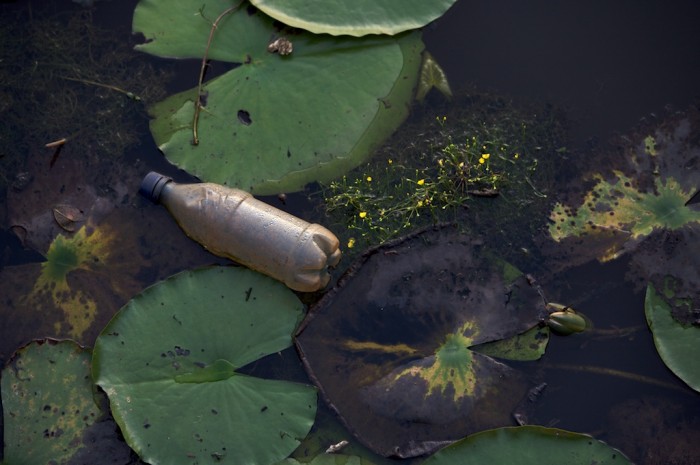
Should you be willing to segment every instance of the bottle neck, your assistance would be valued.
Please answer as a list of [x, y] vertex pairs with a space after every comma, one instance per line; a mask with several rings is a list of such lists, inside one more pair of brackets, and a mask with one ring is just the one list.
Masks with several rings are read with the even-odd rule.
[[139, 189], [140, 193], [155, 203], [160, 203], [161, 195], [165, 186], [169, 184], [174, 184], [172, 178], [155, 172], [150, 172], [143, 180]]

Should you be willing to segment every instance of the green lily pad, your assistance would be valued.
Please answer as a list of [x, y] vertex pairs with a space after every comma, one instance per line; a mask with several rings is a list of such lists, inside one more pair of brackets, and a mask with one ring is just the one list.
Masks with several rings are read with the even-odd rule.
[[291, 335], [302, 314], [303, 306], [293, 292], [274, 280], [243, 268], [216, 267], [201, 270], [184, 272], [149, 288], [126, 305], [98, 337], [93, 356], [93, 378], [108, 394], [112, 412], [128, 443], [147, 463], [167, 463], [202, 462], [268, 464], [284, 459], [296, 448], [312, 426], [316, 409], [316, 393], [313, 387], [285, 381], [261, 379], [241, 374], [240, 368], [267, 355], [283, 350], [291, 345]]
[[[283, 28], [259, 11], [244, 7], [224, 17], [218, 27], [208, 53], [208, 58], [239, 64], [235, 68], [203, 85], [203, 105], [197, 128], [199, 143], [193, 146], [193, 123], [196, 88], [172, 96], [150, 108], [152, 135], [169, 161], [203, 180], [238, 187], [260, 195], [300, 190], [309, 182], [327, 180], [336, 177], [361, 163], [406, 118], [417, 80], [423, 46], [418, 32], [397, 37], [335, 38]], [[232, 5], [227, 0], [210, 0], [202, 7], [202, 1], [170, 2], [142, 0], [135, 10], [133, 29], [149, 39], [139, 49], [160, 56], [183, 58], [200, 57], [204, 54], [213, 19]], [[268, 52], [270, 41], [285, 36], [293, 45], [293, 53], [286, 55]]]
[[369, 34], [395, 34], [408, 30], [422, 27], [444, 14], [457, 0], [368, 0], [364, 1], [338, 0], [332, 2], [325, 0], [250, 0], [254, 5], [269, 15], [286, 24], [320, 34], [363, 36]]
[[294, 458], [289, 458], [277, 465], [300, 465], [303, 463], [308, 463], [308, 465], [373, 465], [372, 462], [359, 456], [354, 456], [342, 454], [332, 454], [324, 453], [326, 454], [321, 454], [315, 457], [309, 462], [300, 462]]
[[[698, 362], [698, 353], [700, 353], [700, 315], [698, 315], [697, 305], [688, 305], [688, 301], [684, 299], [677, 299], [672, 289], [672, 285], [658, 291], [650, 284], [647, 288], [645, 300], [645, 311], [648, 324], [653, 334], [654, 341], [657, 351], [668, 368], [692, 388], [700, 392], [700, 366]], [[674, 317], [674, 312], [683, 312], [686, 319], [693, 319], [687, 323]]]
[[4, 463], [13, 464], [66, 463], [85, 447], [82, 438], [84, 431], [103, 416], [93, 398], [93, 388], [90, 376], [91, 352], [70, 341], [43, 340], [31, 343], [18, 350], [2, 371], [2, 402], [4, 414]]
[[541, 465], [587, 465], [592, 464], [603, 465], [610, 464], [619, 465], [632, 463], [621, 452], [590, 436], [558, 429], [538, 426], [520, 426], [522, 427], [501, 428], [477, 433], [441, 450], [426, 460], [423, 465], [451, 465], [457, 463], [462, 465], [479, 464]]
[[453, 441], [480, 430], [513, 424], [511, 414], [528, 389], [529, 384], [522, 373], [473, 349], [480, 344], [510, 338], [538, 325], [547, 312], [541, 292], [521, 274], [511, 280], [504, 278], [504, 264], [481, 246], [452, 230], [430, 231], [371, 251], [355, 264], [337, 287], [328, 293], [310, 313], [295, 340], [307, 369], [331, 406], [358, 439], [380, 455], [406, 457], [428, 453], [447, 441]]

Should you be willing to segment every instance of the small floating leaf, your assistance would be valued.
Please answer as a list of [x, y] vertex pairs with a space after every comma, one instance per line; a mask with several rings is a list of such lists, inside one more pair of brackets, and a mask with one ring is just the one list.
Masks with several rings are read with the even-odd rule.
[[423, 60], [421, 68], [416, 96], [417, 101], [422, 102], [428, 93], [433, 87], [437, 89], [448, 99], [453, 95], [446, 75], [444, 71], [430, 53], [426, 51], [423, 55]]
[[63, 229], [70, 232], [75, 232], [77, 224], [83, 222], [85, 218], [83, 212], [76, 207], [69, 205], [56, 205], [53, 209], [54, 218], [59, 226]]
[[544, 354], [549, 341], [550, 332], [548, 328], [536, 326], [523, 333], [507, 339], [485, 343], [477, 346], [472, 347], [472, 349], [486, 355], [493, 357], [517, 361], [531, 361], [540, 359]]

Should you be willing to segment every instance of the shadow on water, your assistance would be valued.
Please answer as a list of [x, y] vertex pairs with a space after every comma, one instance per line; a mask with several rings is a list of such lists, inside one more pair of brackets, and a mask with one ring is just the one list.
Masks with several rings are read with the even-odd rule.
[[[700, 33], [697, 28], [700, 12], [697, 2], [682, 0], [669, 4], [662, 1], [599, 1], [583, 3], [507, 0], [484, 2], [460, 0], [445, 16], [424, 31], [427, 47], [445, 70], [454, 88], [482, 88], [510, 98], [549, 103], [566, 109], [576, 156], [586, 157], [587, 141], [605, 141], [613, 133], [626, 133], [643, 118], [652, 119], [669, 107], [681, 109], [696, 103], [700, 90]], [[547, 388], [530, 420], [538, 423], [593, 434], [619, 448], [640, 464], [674, 463], [695, 464], [700, 456], [700, 398], [665, 368], [656, 351], [643, 314], [644, 292], [624, 280], [627, 261], [620, 260], [607, 264], [590, 263], [555, 275], [546, 282], [552, 300], [566, 302], [589, 317], [596, 326], [591, 333], [552, 339], [546, 357], [528, 370], [534, 378], [547, 381]], [[0, 270], [40, 262], [43, 254], [25, 246], [11, 234], [8, 199], [31, 157], [51, 158], [43, 144], [62, 135], [54, 101], [48, 106], [35, 101], [37, 115], [24, 114], [23, 118], [50, 119], [51, 125], [41, 126], [31, 122], [2, 131], [3, 147], [0, 157]], [[120, 212], [142, 212], [149, 207], [132, 197], [141, 175], [150, 169], [168, 166], [148, 135], [146, 113], [132, 110], [126, 123], [133, 134], [105, 148], [84, 139], [80, 161], [101, 164], [101, 171], [129, 177], [123, 181], [132, 190]], [[96, 1], [90, 16], [94, 24], [107, 28], [114, 43], [128, 42], [132, 11], [136, 1]], [[59, 30], [81, 7], [66, 1], [52, 3], [23, 1], [1, 6], [2, 22], [16, 14], [26, 19], [27, 25], [45, 15], [44, 9], [56, 17]], [[136, 266], [133, 272], [141, 288], [181, 268], [215, 261], [196, 247], [183, 242], [182, 247], [168, 250], [171, 261], [185, 250], [189, 258], [178, 264]], [[190, 87], [197, 74], [198, 60], [164, 64], [162, 60], [138, 58], [143, 66], [184, 77], [182, 81], [168, 80], [168, 92]], [[274, 205], [304, 216], [312, 208], [304, 195], [291, 195], [285, 205]], [[295, 378], [299, 376], [298, 359], [270, 370]], [[152, 238], [141, 242], [140, 256], [146, 262], [157, 253], [145, 249], [158, 242]], [[0, 97], [20, 101], [23, 96], [0, 89]], [[110, 149], [119, 152], [111, 165], [103, 162]], [[96, 118], [84, 114], [80, 124], [87, 128]], [[75, 105], [94, 103], [81, 96], [70, 100]], [[68, 147], [59, 162], [79, 154]], [[117, 163], [129, 163], [128, 170], [110, 171]], [[646, 378], [624, 378], [619, 372], [632, 373]], [[179, 234], [173, 223], [168, 223], [170, 234]], [[156, 221], [170, 221], [161, 211]], [[269, 370], [263, 366], [250, 368], [252, 372]], [[533, 267], [546, 270], [546, 262]], [[663, 385], [651, 384], [649, 380], [659, 380]], [[29, 61], [12, 65], [31, 66]], [[6, 328], [13, 321], [0, 321]], [[94, 130], [109, 131], [109, 125]], [[5, 59], [0, 68], [10, 66]]]

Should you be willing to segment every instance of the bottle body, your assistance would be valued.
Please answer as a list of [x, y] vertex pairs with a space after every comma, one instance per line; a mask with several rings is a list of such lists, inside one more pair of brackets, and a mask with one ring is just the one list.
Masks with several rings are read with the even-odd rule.
[[214, 254], [228, 258], [281, 281], [292, 289], [305, 292], [316, 291], [326, 286], [330, 279], [328, 268], [336, 265], [340, 259], [339, 241], [329, 230], [317, 224], [311, 224], [254, 198], [251, 194], [241, 190], [210, 183], [194, 184], [178, 184], [169, 180], [160, 187], [157, 200], [165, 206], [188, 236], [201, 244]]

